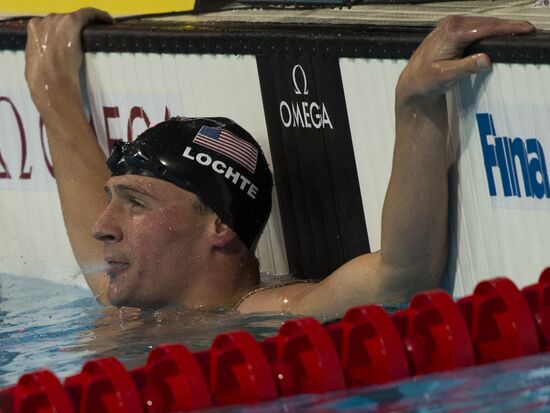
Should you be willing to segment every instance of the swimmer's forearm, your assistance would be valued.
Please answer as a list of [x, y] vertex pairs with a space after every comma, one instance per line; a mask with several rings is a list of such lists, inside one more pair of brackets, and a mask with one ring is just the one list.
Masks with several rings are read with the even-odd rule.
[[[93, 223], [105, 206], [104, 186], [109, 176], [108, 170], [105, 164], [105, 157], [87, 120], [83, 114], [78, 118], [74, 117], [67, 119], [61, 124], [57, 124], [54, 128], [47, 126], [48, 141], [66, 226], [72, 245], [75, 241], [79, 244], [86, 240], [86, 244], [101, 246], [100, 243], [92, 239], [90, 234]], [[82, 247], [82, 251], [78, 251], [77, 259], [83, 258], [86, 262], [89, 255], [94, 261], [103, 254], [93, 253]]]
[[[103, 260], [102, 244], [91, 237], [91, 229], [94, 222], [106, 204], [103, 189], [109, 175], [105, 162], [105, 157], [92, 130], [84, 111], [78, 82], [65, 79], [64, 87], [51, 90], [49, 95], [42, 95], [34, 89], [42, 85], [29, 83], [36, 106], [45, 124], [52, 161], [66, 229], [74, 255], [82, 271], [91, 290], [101, 303], [107, 303], [104, 295], [106, 280], [106, 274], [89, 274], [87, 268], [95, 266]], [[50, 82], [50, 87], [57, 82]]]
[[446, 141], [448, 129], [445, 94], [431, 98], [420, 98], [413, 102], [401, 102], [398, 95], [396, 107], [396, 139], [391, 179], [386, 196], [382, 219], [381, 262], [383, 274], [389, 277], [384, 281], [390, 289], [394, 288], [409, 290], [407, 296], [420, 290], [435, 287], [439, 284], [447, 263], [447, 227], [448, 187], [446, 153]]
[[81, 267], [98, 263], [102, 257], [101, 244], [90, 236], [92, 226], [105, 204], [103, 188], [109, 176], [108, 170], [105, 164], [105, 157], [86, 116], [81, 98], [81, 90], [77, 73], [73, 72], [56, 73], [45, 67], [44, 73], [38, 72], [31, 76], [27, 72], [27, 80], [33, 101], [43, 120], [47, 131], [48, 142], [58, 188], [66, 229], [76, 258]]
[[[105, 157], [97, 142], [96, 138], [82, 110], [80, 114], [75, 111], [62, 122], [56, 121], [53, 125], [49, 118], [45, 119], [49, 145], [61, 203], [63, 216], [68, 236], [76, 259], [86, 277], [88, 283], [95, 294], [99, 295], [105, 284], [105, 275], [87, 275], [87, 269], [103, 261], [103, 251], [101, 243], [91, 237], [91, 229], [96, 219], [104, 208], [106, 203], [103, 188], [109, 176], [108, 170], [105, 164]], [[83, 108], [79, 100], [73, 103], [75, 107]]]

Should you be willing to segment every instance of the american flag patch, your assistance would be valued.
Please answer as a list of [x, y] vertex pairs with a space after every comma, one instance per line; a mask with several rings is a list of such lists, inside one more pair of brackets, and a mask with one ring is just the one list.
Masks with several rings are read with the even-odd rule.
[[193, 142], [218, 152], [228, 157], [243, 166], [251, 172], [254, 173], [256, 166], [258, 154], [258, 149], [250, 143], [238, 137], [229, 131], [213, 127], [203, 126], [199, 131], [193, 140]]

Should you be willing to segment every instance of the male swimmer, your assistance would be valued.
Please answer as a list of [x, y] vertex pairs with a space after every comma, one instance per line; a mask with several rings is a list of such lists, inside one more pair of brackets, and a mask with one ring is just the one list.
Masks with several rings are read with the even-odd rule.
[[[78, 72], [82, 61], [81, 32], [87, 24], [112, 22], [109, 14], [89, 8], [65, 15], [53, 15], [29, 21], [25, 72], [32, 98], [45, 123], [66, 227], [75, 256], [92, 290], [102, 302], [120, 306], [151, 308], [174, 304], [189, 308], [233, 308], [243, 312], [268, 311], [336, 317], [351, 306], [369, 303], [405, 303], [415, 292], [439, 286], [447, 261], [447, 207], [448, 203], [446, 141], [448, 130], [445, 94], [461, 77], [488, 70], [492, 64], [485, 53], [462, 57], [463, 50], [474, 41], [490, 36], [529, 33], [535, 28], [526, 22], [470, 17], [447, 17], [421, 44], [400, 76], [396, 90], [396, 137], [391, 177], [383, 209], [381, 250], [354, 258], [318, 283], [301, 283], [266, 289], [260, 287], [258, 263], [252, 252], [270, 213], [272, 178], [262, 151], [252, 137], [234, 122], [224, 118], [196, 119], [175, 118], [149, 129], [132, 143], [117, 145], [107, 164], [83, 110]], [[106, 275], [87, 274], [86, 267], [103, 260], [109, 265]]]

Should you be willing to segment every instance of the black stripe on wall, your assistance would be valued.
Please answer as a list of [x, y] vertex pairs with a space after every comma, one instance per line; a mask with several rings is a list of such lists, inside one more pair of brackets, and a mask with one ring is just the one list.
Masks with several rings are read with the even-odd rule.
[[290, 271], [296, 275], [305, 278], [318, 278], [326, 276], [350, 259], [370, 251], [360, 192], [346, 107], [338, 60], [306, 57], [258, 57], [257, 60], [265, 112]]

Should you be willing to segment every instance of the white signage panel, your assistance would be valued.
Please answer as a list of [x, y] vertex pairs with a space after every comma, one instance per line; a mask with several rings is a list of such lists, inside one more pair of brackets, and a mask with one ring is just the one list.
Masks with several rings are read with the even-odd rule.
[[521, 286], [536, 282], [541, 271], [550, 264], [550, 191], [547, 168], [550, 151], [550, 122], [548, 116], [550, 105], [550, 67], [546, 65], [495, 64], [491, 74], [466, 80], [460, 83], [458, 105], [460, 143], [457, 149], [458, 168], [456, 224], [455, 233], [458, 254], [456, 283], [457, 289], [466, 292], [472, 288], [476, 280], [501, 275], [511, 277]]

